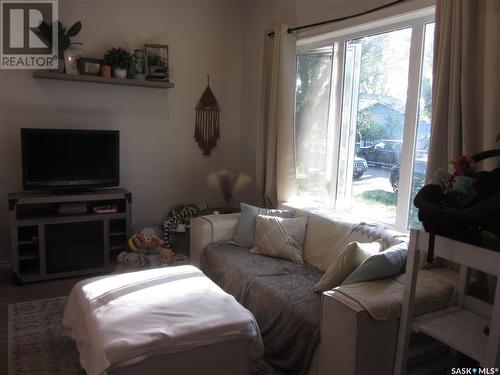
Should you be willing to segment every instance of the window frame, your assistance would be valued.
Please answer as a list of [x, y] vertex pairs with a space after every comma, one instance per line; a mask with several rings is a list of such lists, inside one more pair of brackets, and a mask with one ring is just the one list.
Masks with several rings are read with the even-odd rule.
[[[320, 48], [327, 47], [333, 47], [333, 55], [330, 81], [330, 103], [327, 128], [327, 168], [326, 172], [327, 184], [326, 206], [345, 213], [339, 194], [339, 167], [342, 133], [342, 116], [344, 85], [344, 77], [346, 70], [346, 45], [349, 40], [356, 39], [408, 28], [412, 30], [410, 42], [407, 94], [405, 108], [403, 140], [400, 165], [406, 168], [400, 168], [398, 195], [395, 224], [380, 221], [386, 226], [390, 226], [402, 231], [407, 231], [408, 221], [411, 204], [410, 200], [411, 194], [416, 136], [418, 127], [419, 105], [423, 70], [425, 33], [427, 24], [435, 22], [435, 6], [426, 8], [374, 21], [316, 36], [297, 40], [297, 55]], [[352, 165], [355, 155], [350, 150], [347, 161], [348, 171], [343, 190], [350, 195], [352, 190]]]

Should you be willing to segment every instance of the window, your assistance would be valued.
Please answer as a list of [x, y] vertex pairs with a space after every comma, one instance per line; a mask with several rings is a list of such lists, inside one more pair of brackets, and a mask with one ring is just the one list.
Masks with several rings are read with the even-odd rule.
[[389, 224], [401, 229], [420, 226], [412, 201], [425, 179], [430, 131], [430, 115], [432, 87], [433, 9], [427, 9], [411, 15], [407, 15], [351, 30], [345, 30], [325, 36], [323, 40], [301, 41], [298, 48], [297, 65], [295, 131], [296, 153], [296, 172], [299, 196], [341, 210]]
[[328, 124], [333, 52], [331, 47], [327, 47], [301, 54], [297, 61], [295, 132], [296, 148], [296, 174], [299, 190], [313, 199], [320, 199], [326, 195], [327, 153], [327, 137]]

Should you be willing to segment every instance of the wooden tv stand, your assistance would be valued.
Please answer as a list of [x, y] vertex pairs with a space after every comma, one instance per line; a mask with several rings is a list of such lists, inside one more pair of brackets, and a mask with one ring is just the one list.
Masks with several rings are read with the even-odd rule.
[[[87, 192], [67, 193], [13, 193], [8, 195], [8, 199], [11, 221], [11, 248], [13, 273], [16, 281], [22, 283], [107, 272], [111, 270], [111, 265], [119, 252], [126, 249], [131, 230], [131, 210], [132, 196], [130, 192], [124, 189], [101, 189]], [[60, 204], [77, 203], [87, 206], [86, 213], [62, 215], [58, 213]], [[94, 214], [93, 207], [112, 205], [119, 207], [117, 213]]]

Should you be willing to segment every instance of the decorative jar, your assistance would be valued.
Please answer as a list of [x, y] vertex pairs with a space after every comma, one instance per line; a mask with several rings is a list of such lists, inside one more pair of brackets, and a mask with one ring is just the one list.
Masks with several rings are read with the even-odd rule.
[[135, 49], [133, 57], [133, 61], [134, 79], [143, 80], [145, 80], [148, 73], [147, 60], [143, 49]]

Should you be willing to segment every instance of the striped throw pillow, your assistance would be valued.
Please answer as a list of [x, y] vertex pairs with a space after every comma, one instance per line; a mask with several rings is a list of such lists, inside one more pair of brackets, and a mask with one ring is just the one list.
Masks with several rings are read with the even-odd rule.
[[250, 250], [253, 253], [284, 259], [297, 263], [303, 264], [303, 250], [308, 217], [284, 218], [272, 216], [260, 215], [256, 218], [255, 235], [255, 247]]

